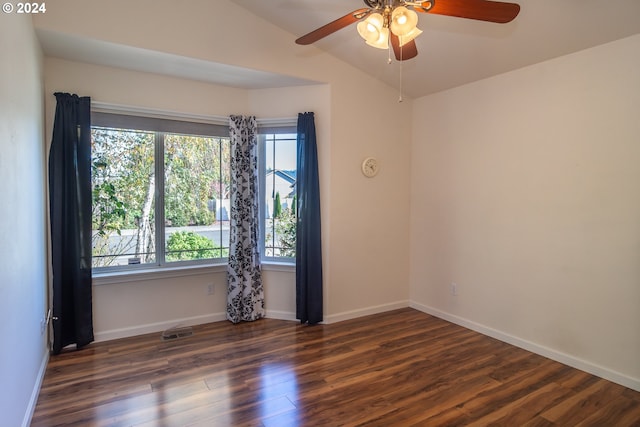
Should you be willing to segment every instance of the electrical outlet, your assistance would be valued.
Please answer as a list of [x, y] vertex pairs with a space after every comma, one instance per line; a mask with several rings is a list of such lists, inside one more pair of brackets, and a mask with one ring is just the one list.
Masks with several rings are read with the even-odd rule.
[[458, 288], [457, 284], [452, 282], [450, 285], [450, 291], [452, 296], [457, 296], [458, 294]]
[[207, 295], [213, 295], [215, 289], [214, 284], [208, 284], [207, 287], [207, 291], [206, 289]]

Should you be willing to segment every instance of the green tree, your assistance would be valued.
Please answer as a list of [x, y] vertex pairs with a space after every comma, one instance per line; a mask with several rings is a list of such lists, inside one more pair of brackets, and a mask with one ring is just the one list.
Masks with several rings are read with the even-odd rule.
[[292, 213], [295, 215], [297, 214], [297, 194], [294, 194], [292, 201], [291, 208]]
[[210, 208], [211, 201], [228, 197], [230, 176], [229, 161], [230, 145], [226, 139], [196, 136], [169, 134], [165, 136], [165, 219], [170, 226], [209, 225], [216, 221], [215, 214]]
[[108, 187], [112, 187], [108, 191], [118, 199], [125, 211], [119, 228], [125, 229], [136, 228], [143, 213], [143, 208], [149, 185], [154, 172], [154, 155], [153, 134], [148, 132], [127, 131], [102, 128], [94, 128], [92, 134], [92, 164], [94, 195], [94, 206], [93, 218], [94, 228], [115, 213], [108, 202], [105, 206], [104, 191]]
[[[154, 173], [154, 157], [153, 134], [146, 132], [128, 131], [104, 128], [93, 128], [92, 133], [92, 217], [94, 266], [109, 266], [122, 254], [130, 251], [132, 245], [144, 261], [153, 258], [154, 244], [150, 226], [153, 214], [153, 203], [152, 192]], [[124, 229], [134, 229], [138, 232], [125, 236], [121, 236]], [[122, 237], [114, 241], [111, 236], [115, 234]]]
[[273, 215], [273, 219], [278, 218], [281, 216], [282, 212], [282, 206], [281, 202], [280, 193], [276, 192], [274, 200]]

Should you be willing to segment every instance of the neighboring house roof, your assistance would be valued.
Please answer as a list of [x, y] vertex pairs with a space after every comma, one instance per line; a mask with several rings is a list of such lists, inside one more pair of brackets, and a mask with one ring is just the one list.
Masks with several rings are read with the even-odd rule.
[[272, 170], [267, 173], [267, 175], [274, 173], [278, 176], [284, 179], [290, 183], [295, 185], [297, 172], [296, 170], [290, 171], [279, 170], [275, 169], [277, 170]]
[[287, 171], [281, 170], [275, 169], [277, 170], [272, 170], [267, 172], [267, 177], [272, 174], [286, 182], [291, 190], [288, 194], [282, 194], [283, 197], [287, 198], [291, 198], [295, 195], [296, 189], [296, 179], [297, 171]]

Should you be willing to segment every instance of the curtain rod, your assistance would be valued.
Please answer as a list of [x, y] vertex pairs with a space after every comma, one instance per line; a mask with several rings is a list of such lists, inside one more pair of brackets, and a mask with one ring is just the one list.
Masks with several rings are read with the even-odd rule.
[[[91, 103], [92, 111], [107, 113], [132, 115], [155, 118], [168, 119], [180, 119], [190, 121], [220, 125], [228, 125], [229, 121], [229, 116], [208, 115], [189, 113], [149, 108], [92, 101]], [[257, 118], [256, 119], [258, 126], [296, 125], [298, 119], [294, 117], [274, 118]]]

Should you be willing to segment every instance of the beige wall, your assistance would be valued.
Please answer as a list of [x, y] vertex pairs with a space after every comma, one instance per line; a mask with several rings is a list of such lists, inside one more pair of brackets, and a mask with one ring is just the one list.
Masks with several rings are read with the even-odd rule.
[[5, 347], [0, 352], [0, 376], [3, 389], [0, 400], [0, 411], [3, 425], [12, 426], [28, 425], [34, 408], [48, 355], [45, 330], [40, 327], [45, 316], [47, 304], [46, 288], [47, 278], [45, 216], [48, 208], [45, 202], [45, 166], [43, 142], [42, 54], [35, 38], [30, 16], [1, 13], [0, 18], [0, 310], [0, 333]]
[[[52, 118], [53, 104], [52, 93], [61, 90], [92, 96], [95, 101], [195, 114], [227, 115], [241, 113], [267, 118], [292, 117], [303, 111], [315, 111], [320, 165], [324, 266], [325, 320], [333, 321], [408, 305], [408, 245], [409, 163], [411, 99], [399, 105], [396, 91], [312, 47], [295, 46], [293, 37], [227, 1], [192, 1], [188, 14], [184, 5], [172, 1], [130, 2], [122, 0], [105, 3], [74, 0], [60, 0], [51, 11], [34, 19], [38, 28], [235, 65], [324, 82], [316, 86], [246, 91], [150, 74], [48, 58], [45, 67], [47, 118]], [[224, 309], [222, 274], [209, 272], [201, 275], [129, 283], [126, 296], [138, 295], [123, 301], [121, 288], [126, 285], [99, 284], [95, 290], [95, 336], [104, 338], [153, 329], [179, 322], [185, 323], [216, 319]], [[267, 312], [276, 317], [292, 318], [295, 308], [292, 272], [267, 271], [265, 280]], [[382, 167], [379, 177], [367, 179], [360, 174], [360, 162], [369, 155], [378, 156]], [[258, 37], [240, 35], [229, 42], [233, 22], [240, 21], [262, 35]], [[171, 305], [173, 298], [194, 300], [190, 313]], [[215, 281], [218, 290], [214, 296], [204, 296], [209, 281]], [[153, 8], [155, 18], [165, 17], [172, 22], [158, 22], [149, 19], [148, 8]], [[68, 14], [83, 17], [77, 20], [68, 20]], [[149, 300], [158, 301], [159, 306], [148, 304]]]
[[[47, 134], [51, 133], [55, 108], [54, 91], [65, 91], [90, 96], [94, 102], [127, 107], [145, 108], [196, 116], [226, 116], [237, 113], [254, 114], [262, 118], [296, 117], [298, 111], [312, 110], [317, 112], [318, 131], [322, 134], [328, 133], [328, 89], [326, 85], [279, 89], [248, 91], [164, 76], [50, 58], [45, 59], [45, 79]], [[226, 297], [226, 269], [218, 267], [180, 273], [161, 274], [139, 277], [97, 278], [94, 282], [94, 325], [96, 340], [102, 340], [157, 331], [178, 325], [192, 325], [225, 319]], [[267, 312], [270, 317], [295, 320], [295, 283], [293, 269], [275, 269], [266, 267], [264, 274], [265, 296]], [[328, 165], [328, 144], [320, 144], [319, 150], [323, 165]], [[214, 294], [209, 296], [207, 289], [210, 284], [214, 284]], [[328, 166], [323, 167], [324, 177], [329, 175]], [[278, 100], [279, 107], [274, 108], [274, 99]]]
[[[411, 299], [414, 306], [622, 383], [640, 389], [640, 166], [640, 36], [636, 36], [416, 100], [413, 113], [411, 217]], [[451, 295], [450, 283], [457, 283], [458, 296]]]
[[[352, 317], [353, 313], [365, 314], [358, 309], [369, 308], [372, 313], [379, 307], [393, 308], [408, 305], [409, 220], [409, 189], [401, 187], [409, 184], [409, 148], [405, 141], [411, 141], [411, 101], [397, 103], [398, 95], [395, 90], [381, 90], [374, 85], [355, 87], [355, 82], [345, 80], [336, 82], [332, 87], [332, 125], [333, 129], [331, 149], [331, 211], [330, 282], [329, 293], [330, 321]], [[375, 178], [364, 178], [360, 169], [361, 162], [368, 156], [378, 157], [381, 170]]]

